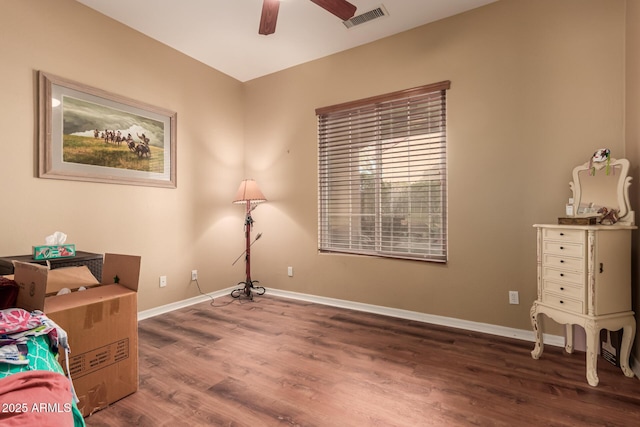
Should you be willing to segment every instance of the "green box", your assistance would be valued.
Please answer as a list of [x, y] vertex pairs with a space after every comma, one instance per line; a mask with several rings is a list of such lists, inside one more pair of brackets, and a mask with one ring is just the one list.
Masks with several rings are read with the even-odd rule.
[[33, 246], [33, 260], [39, 260], [54, 259], [61, 258], [74, 257], [76, 253], [75, 244], [63, 244], [59, 245], [51, 245]]

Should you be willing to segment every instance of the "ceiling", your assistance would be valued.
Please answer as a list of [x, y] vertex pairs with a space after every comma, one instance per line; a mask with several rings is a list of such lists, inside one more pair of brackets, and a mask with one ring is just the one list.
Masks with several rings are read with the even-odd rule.
[[263, 0], [76, 0], [81, 3], [230, 76], [243, 82], [358, 46], [490, 3], [497, 0], [348, 0], [357, 7], [356, 16], [382, 6], [389, 15], [347, 29], [341, 20], [309, 0], [281, 0], [275, 34], [266, 36], [258, 34]]

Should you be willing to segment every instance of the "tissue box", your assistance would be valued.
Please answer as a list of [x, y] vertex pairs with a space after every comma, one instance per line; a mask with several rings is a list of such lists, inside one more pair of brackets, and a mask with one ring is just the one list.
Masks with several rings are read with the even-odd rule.
[[75, 256], [76, 251], [75, 248], [75, 244], [62, 244], [58, 245], [51, 245], [33, 246], [33, 259], [36, 260], [54, 259], [59, 258], [71, 257]]

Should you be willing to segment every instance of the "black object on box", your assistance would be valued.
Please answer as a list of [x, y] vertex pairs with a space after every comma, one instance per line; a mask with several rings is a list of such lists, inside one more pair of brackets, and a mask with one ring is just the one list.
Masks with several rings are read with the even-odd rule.
[[34, 260], [32, 255], [27, 255], [0, 257], [0, 275], [9, 275], [14, 273], [13, 260], [17, 261], [33, 263], [45, 265], [49, 262], [52, 269], [66, 267], [81, 266], [86, 265], [97, 280], [101, 281], [103, 261], [103, 255], [89, 252], [76, 251], [76, 255], [73, 257], [44, 260]]
[[0, 309], [5, 309], [15, 307], [17, 295], [18, 295], [19, 287], [15, 281], [0, 276]]
[[610, 363], [620, 368], [620, 352], [622, 337], [622, 330], [614, 331], [602, 330], [600, 331], [601, 347], [601, 353], [602, 357]]

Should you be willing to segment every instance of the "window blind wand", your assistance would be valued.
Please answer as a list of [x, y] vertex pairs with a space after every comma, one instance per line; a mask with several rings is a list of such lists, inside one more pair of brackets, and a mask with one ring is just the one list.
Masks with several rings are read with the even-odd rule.
[[[261, 238], [262, 234], [263, 233], [258, 233], [253, 241], [249, 246], [249, 248], [259, 239]], [[233, 265], [243, 256], [246, 254], [247, 250], [248, 249], [245, 249], [232, 264]]]

